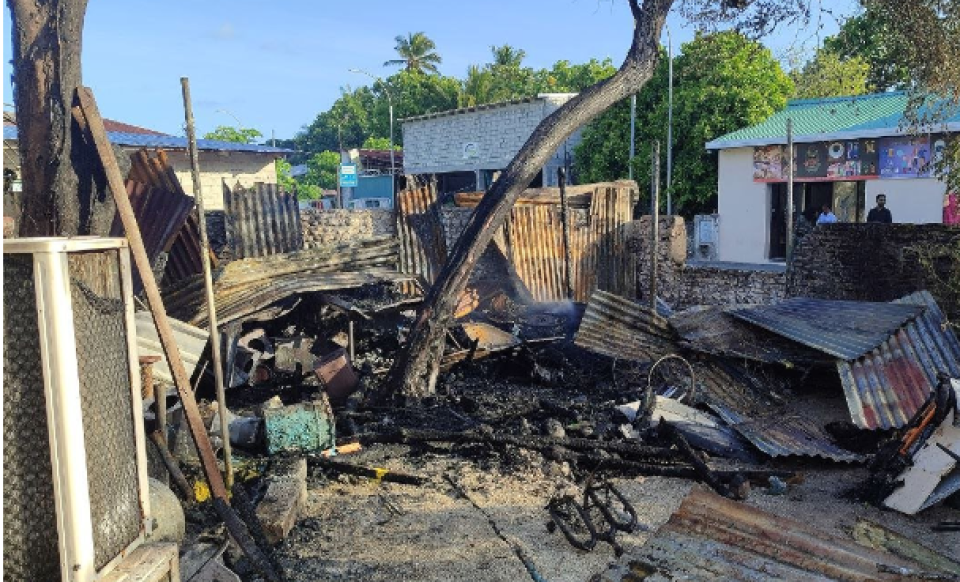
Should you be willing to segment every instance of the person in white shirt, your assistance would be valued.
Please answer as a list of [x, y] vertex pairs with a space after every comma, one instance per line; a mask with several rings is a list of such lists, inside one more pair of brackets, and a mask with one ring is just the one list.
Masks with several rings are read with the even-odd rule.
[[821, 213], [817, 219], [816, 224], [822, 224], [837, 223], [838, 221], [836, 216], [828, 205], [823, 205]]

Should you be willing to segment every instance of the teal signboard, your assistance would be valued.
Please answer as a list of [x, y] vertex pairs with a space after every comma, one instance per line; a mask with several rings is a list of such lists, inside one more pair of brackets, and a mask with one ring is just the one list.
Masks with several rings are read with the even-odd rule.
[[354, 188], [358, 186], [358, 177], [356, 164], [348, 163], [340, 164], [339, 171], [339, 185], [343, 188]]

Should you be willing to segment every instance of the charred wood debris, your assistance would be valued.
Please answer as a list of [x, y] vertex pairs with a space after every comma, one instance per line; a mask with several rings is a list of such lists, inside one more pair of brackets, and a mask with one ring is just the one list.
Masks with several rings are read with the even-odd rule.
[[[695, 480], [707, 488], [689, 499], [670, 522], [682, 536], [684, 507], [693, 513], [699, 503], [737, 513], [734, 503], [758, 491], [780, 496], [803, 478], [803, 469], [836, 464], [867, 465], [871, 476], [852, 497], [911, 514], [956, 497], [960, 484], [959, 342], [930, 294], [923, 291], [887, 304], [793, 298], [776, 305], [705, 306], [674, 312], [661, 301], [655, 311], [622, 294], [637, 294], [634, 280], [621, 294], [593, 289], [585, 302], [534, 300], [543, 290], [524, 288], [523, 270], [508, 264], [509, 284], [478, 278], [461, 297], [434, 394], [371, 404], [411, 329], [426, 288], [446, 252], [432, 190], [400, 194], [399, 235], [303, 250], [298, 215], [276, 189], [224, 190], [232, 208], [246, 211], [224, 219], [228, 246], [246, 257], [215, 262], [214, 289], [221, 326], [228, 410], [217, 410], [197, 238], [197, 216], [163, 156], [138, 153], [126, 186], [171, 318], [171, 326], [215, 451], [229, 438], [236, 476], [229, 513], [207, 488], [172, 376], [146, 312], [138, 315], [138, 346], [145, 375], [144, 396], [154, 474], [172, 481], [187, 507], [190, 524], [203, 532], [224, 520], [232, 530], [242, 530], [247, 557], [234, 556], [232, 568], [271, 573], [270, 549], [293, 529], [306, 497], [307, 481], [321, 484], [342, 474], [424, 488], [433, 483], [427, 476], [390, 471], [362, 459], [378, 447], [403, 445], [406, 456], [446, 454], [504, 470], [537, 456], [561, 468], [580, 490], [552, 498], [543, 512], [549, 530], [584, 552], [606, 542], [619, 554], [618, 534], [638, 528], [634, 508], [612, 481], [617, 478], [664, 476]], [[535, 579], [535, 569], [518, 546], [516, 551]], [[449, 474], [446, 480], [467, 499], [471, 498]], [[220, 434], [220, 415], [228, 418], [229, 434]], [[501, 242], [500, 261], [513, 252]], [[430, 216], [416, 222], [404, 212]], [[273, 227], [273, 238], [256, 234]]]
[[[374, 406], [367, 403], [388, 372], [414, 320], [427, 281], [386, 269], [402, 251], [395, 242], [374, 240], [316, 250], [238, 260], [221, 267], [217, 300], [222, 296], [230, 434], [238, 471], [235, 499], [272, 506], [264, 511], [249, 509], [272, 534], [261, 541], [269, 548], [295, 527], [300, 485], [280, 492], [290, 501], [276, 506], [273, 470], [291, 458], [305, 459], [311, 484], [346, 475], [419, 487], [432, 486], [428, 476], [391, 471], [364, 461], [365, 453], [382, 446], [405, 445], [405, 455], [444, 454], [507, 470], [532, 454], [569, 469], [569, 478], [583, 485], [578, 493], [554, 497], [543, 510], [549, 531], [565, 537], [573, 547], [587, 552], [599, 543], [609, 543], [619, 555], [618, 534], [637, 529], [634, 509], [611, 479], [640, 476], [671, 476], [698, 481], [722, 498], [741, 501], [757, 491], [778, 496], [803, 479], [803, 468], [840, 464], [869, 465], [872, 475], [852, 497], [912, 513], [944, 500], [957, 490], [956, 393], [960, 348], [931, 297], [924, 292], [887, 305], [793, 299], [776, 311], [762, 306], [700, 307], [673, 314], [665, 304], [656, 312], [611, 293], [596, 290], [588, 303], [544, 302], [478, 285], [467, 288], [448, 340], [435, 395]], [[191, 324], [205, 324], [196, 281], [167, 287], [171, 310]], [[214, 443], [221, 438], [209, 366], [197, 365], [193, 375]], [[912, 484], [909, 473], [920, 450], [944, 453], [937, 461], [942, 480]], [[175, 398], [167, 397], [168, 433], [174, 452], [178, 436]], [[902, 508], [887, 502], [909, 485], [906, 497], [923, 496], [922, 502]], [[885, 365], [888, 394], [877, 394]], [[807, 410], [812, 401], [830, 410]]]

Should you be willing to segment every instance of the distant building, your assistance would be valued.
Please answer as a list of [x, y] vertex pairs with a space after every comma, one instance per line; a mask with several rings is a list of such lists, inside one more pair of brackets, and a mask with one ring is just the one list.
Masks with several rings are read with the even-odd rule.
[[786, 252], [787, 164], [785, 160], [787, 119], [792, 120], [796, 156], [794, 176], [794, 214], [802, 214], [810, 224], [815, 223], [818, 209], [829, 204], [841, 222], [864, 222], [877, 194], [884, 193], [895, 223], [943, 223], [950, 207], [955, 206], [957, 193], [947, 193], [945, 184], [934, 177], [932, 167], [948, 141], [960, 131], [960, 115], [956, 111], [926, 128], [918, 135], [911, 133], [904, 118], [908, 97], [902, 91], [864, 96], [797, 100], [762, 123], [727, 134], [706, 144], [706, 149], [718, 151], [718, 209], [719, 214], [718, 259], [724, 261], [758, 263], [784, 259]]
[[[504, 170], [543, 119], [574, 97], [576, 93], [559, 93], [446, 111], [402, 119], [404, 154], [403, 172], [409, 175], [436, 175], [440, 192], [445, 193], [484, 190], [490, 186], [500, 171]], [[557, 167], [572, 167], [574, 148], [580, 142], [581, 134], [578, 130], [556, 150], [533, 182], [532, 187], [557, 186]]]
[[[244, 186], [251, 186], [258, 182], [277, 183], [275, 160], [290, 154], [292, 150], [253, 144], [245, 144], [199, 139], [197, 143], [199, 157], [201, 188], [207, 210], [223, 210], [222, 184], [224, 180], [231, 186], [239, 183]], [[150, 150], [161, 149], [165, 151], [185, 191], [191, 193], [193, 189], [186, 137], [173, 136], [145, 128], [105, 119], [104, 124], [109, 141], [132, 153], [143, 148]], [[13, 169], [19, 173], [19, 154], [17, 146], [17, 128], [12, 115], [4, 113], [4, 170]]]

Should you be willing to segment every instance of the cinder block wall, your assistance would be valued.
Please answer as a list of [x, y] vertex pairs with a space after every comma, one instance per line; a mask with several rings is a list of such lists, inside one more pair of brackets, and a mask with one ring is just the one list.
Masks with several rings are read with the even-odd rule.
[[314, 248], [328, 244], [357, 241], [382, 236], [397, 236], [396, 222], [392, 209], [373, 209], [351, 210], [338, 209], [318, 210], [301, 210], [301, 220], [304, 248]]
[[[860, 224], [839, 223], [819, 226], [798, 242], [786, 279], [786, 295], [868, 301], [889, 301], [921, 289], [928, 289], [936, 296], [942, 308], [955, 318], [960, 316], [960, 307], [955, 297], [938, 296], [937, 287], [921, 264], [917, 253], [918, 249], [956, 245], [960, 237], [960, 227], [934, 224]], [[939, 261], [939, 267], [944, 270], [955, 268], [960, 256], [946, 256]]]

